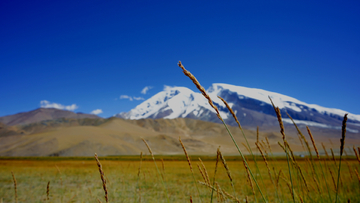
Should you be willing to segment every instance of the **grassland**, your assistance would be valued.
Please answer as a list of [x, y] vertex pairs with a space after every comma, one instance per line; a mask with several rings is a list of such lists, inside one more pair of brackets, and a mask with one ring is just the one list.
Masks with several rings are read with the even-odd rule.
[[[105, 202], [101, 181], [95, 159], [90, 160], [78, 158], [77, 160], [62, 160], [58, 158], [42, 160], [0, 160], [0, 199], [4, 202], [15, 202], [14, 184], [11, 172], [15, 175], [17, 183], [18, 202], [96, 202], [100, 201]], [[140, 176], [138, 176], [140, 161], [132, 160], [133, 156], [128, 157], [124, 156], [114, 160], [100, 159], [106, 177], [109, 194], [109, 202], [166, 202], [166, 195], [168, 195], [171, 202], [190, 202], [190, 195], [195, 202], [210, 202], [211, 191], [208, 187], [199, 184], [200, 198], [194, 185], [188, 164], [184, 159], [184, 156], [156, 157], [159, 169], [165, 180], [166, 188], [165, 192], [154, 164], [149, 156], [145, 156], [142, 162]], [[262, 176], [263, 180], [259, 183], [261, 188], [265, 188], [264, 192], [269, 202], [292, 202], [290, 191], [285, 179], [288, 175], [284, 170], [280, 178], [277, 190], [270, 180], [266, 165], [258, 159], [260, 172], [256, 177]], [[360, 184], [353, 169], [360, 170], [360, 166], [356, 159], [347, 160], [342, 171], [341, 179], [340, 202], [344, 202], [349, 199], [353, 202], [359, 202]], [[303, 191], [311, 202], [327, 202], [325, 180], [329, 183], [333, 200], [335, 191], [331, 176], [327, 169], [327, 179], [320, 182], [322, 194], [318, 192], [317, 185], [313, 179], [311, 168], [305, 158], [297, 161], [302, 169], [311, 191], [307, 192], [302, 184], [295, 184], [296, 191]], [[226, 161], [234, 181], [234, 187], [236, 191], [236, 196], [241, 202], [245, 202], [246, 195], [249, 202], [254, 202], [256, 197], [261, 203], [261, 198], [258, 192], [254, 196], [248, 181], [247, 174], [242, 161]], [[234, 193], [225, 169], [220, 164], [215, 178], [221, 189], [233, 195]], [[276, 160], [270, 161], [270, 165], [277, 171], [287, 167], [287, 161], [276, 156]], [[209, 157], [204, 163], [211, 179], [214, 173], [215, 163], [214, 157]], [[192, 155], [192, 164], [194, 168], [196, 180], [204, 181], [196, 165], [201, 163]], [[335, 174], [335, 161], [329, 160], [325, 162]], [[50, 181], [49, 201], [47, 201], [46, 189], [48, 181]], [[220, 202], [221, 195], [214, 192], [214, 202]], [[255, 168], [254, 162], [249, 161], [250, 168]], [[225, 196], [224, 201], [233, 202]], [[300, 178], [294, 173], [295, 180]], [[350, 173], [348, 166], [352, 169]], [[298, 179], [296, 183], [301, 183]], [[165, 159], [162, 163], [161, 159]]]

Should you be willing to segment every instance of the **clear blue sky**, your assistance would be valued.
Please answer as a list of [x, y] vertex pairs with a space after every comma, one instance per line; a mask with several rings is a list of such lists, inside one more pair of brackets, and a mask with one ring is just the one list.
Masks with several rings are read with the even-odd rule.
[[[217, 82], [264, 89], [294, 97], [302, 101], [327, 107], [342, 109], [360, 115], [360, 1], [270, 1], [180, 1], [29, 1], [1, 0], [0, 7], [0, 116], [36, 109], [43, 105], [56, 105], [79, 112], [89, 113], [99, 108], [103, 112], [98, 116], [107, 117], [119, 112], [128, 111], [143, 101], [141, 100], [120, 99], [121, 94], [138, 99], [146, 99], [163, 89], [164, 85], [175, 86], [185, 86], [195, 90], [194, 86], [177, 65], [180, 59], [186, 68], [194, 74], [205, 88]], [[140, 92], [147, 86], [153, 87], [144, 94]]]

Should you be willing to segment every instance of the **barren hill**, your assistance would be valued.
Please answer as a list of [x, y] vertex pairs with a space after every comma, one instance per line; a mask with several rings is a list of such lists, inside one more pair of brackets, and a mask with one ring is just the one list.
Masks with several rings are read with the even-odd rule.
[[28, 124], [42, 121], [46, 120], [50, 120], [64, 118], [72, 118], [76, 119], [87, 118], [101, 118], [97, 116], [92, 114], [75, 113], [71, 111], [63, 110], [52, 108], [40, 108], [27, 112], [17, 113], [17, 114], [0, 117], [0, 122], [11, 126]]
[[[9, 126], [2, 124], [0, 127], [0, 156], [92, 156], [97, 152], [100, 156], [111, 155], [136, 155], [142, 153], [149, 153], [141, 138], [145, 138], [155, 154], [182, 154], [183, 152], [178, 139], [181, 138], [190, 154], [205, 154], [214, 155], [218, 146], [221, 146], [222, 151], [226, 154], [238, 154], [236, 149], [224, 126], [220, 124], [197, 120], [184, 118], [171, 119], [156, 119], [126, 120], [118, 118], [100, 119], [61, 119], [46, 121], [20, 126]], [[328, 147], [333, 147], [336, 153], [338, 137], [341, 137], [335, 132], [323, 132], [315, 128], [312, 128], [315, 138], [319, 145], [323, 141]], [[272, 152], [282, 152], [277, 143], [282, 139], [278, 129], [269, 130], [264, 131], [260, 128], [260, 141], [266, 142], [265, 137], [268, 137], [271, 147]], [[304, 151], [300, 143], [294, 128], [288, 128], [286, 131], [289, 143], [295, 151]], [[244, 147], [245, 141], [238, 127], [229, 126], [230, 131], [232, 132], [241, 149], [245, 154], [249, 151]], [[243, 129], [253, 151], [255, 151], [256, 131]], [[359, 140], [350, 133], [347, 139], [347, 143], [354, 144], [359, 144]], [[329, 138], [332, 138], [335, 148], [329, 144]], [[306, 136], [306, 131], [302, 130]]]

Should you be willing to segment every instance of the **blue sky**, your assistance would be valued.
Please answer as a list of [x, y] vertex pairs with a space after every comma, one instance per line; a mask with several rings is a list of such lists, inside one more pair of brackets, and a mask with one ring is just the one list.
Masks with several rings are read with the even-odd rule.
[[[146, 99], [163, 89], [164, 85], [173, 86], [185, 86], [195, 91], [194, 86], [177, 65], [180, 59], [186, 68], [194, 74], [206, 89], [213, 83], [223, 83], [263, 89], [291, 96], [307, 103], [345, 110], [355, 114], [360, 114], [360, 3], [356, 1], [288, 1], [168, 1], [12, 1], [2, 0], [0, 6], [0, 116], [31, 110], [44, 106], [52, 106], [87, 113], [94, 111], [104, 118], [120, 112], [128, 111]], [[124, 98], [120, 95], [128, 95], [132, 100]], [[141, 91], [146, 87], [152, 87], [145, 91]]]

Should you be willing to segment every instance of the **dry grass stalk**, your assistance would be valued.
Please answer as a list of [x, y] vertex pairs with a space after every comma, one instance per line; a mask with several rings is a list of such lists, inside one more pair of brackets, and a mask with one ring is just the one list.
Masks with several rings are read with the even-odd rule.
[[[341, 173], [341, 166], [342, 156], [344, 151], [345, 141], [346, 133], [346, 129], [347, 115], [349, 114], [345, 114], [343, 119], [342, 126], [342, 136], [340, 140], [340, 157], [338, 171], [337, 188], [336, 193], [336, 197], [335, 202], [339, 201], [338, 200], [338, 195], [340, 187]], [[342, 183], [341, 184], [342, 186]]]
[[[282, 172], [282, 171], [280, 168], [278, 175], [276, 179], [276, 186], [278, 187], [280, 176]], [[275, 175], [276, 177], [276, 174]]]
[[[244, 161], [244, 157], [233, 136], [222, 118], [221, 119], [220, 113], [218, 109], [213, 103], [210, 97], [206, 92], [204, 88], [202, 87], [198, 81], [190, 72], [185, 69], [181, 62], [182, 61], [179, 61], [178, 65], [181, 69], [182, 68], [184, 74], [189, 77], [207, 100], [210, 105], [215, 111], [217, 115], [217, 116], [222, 122], [227, 130], [229, 135], [234, 143], [240, 155], [241, 155], [243, 159]], [[267, 202], [256, 180], [254, 176], [250, 170], [250, 173], [254, 180], [256, 185], [258, 188], [264, 201]], [[244, 135], [245, 139], [247, 138]], [[245, 163], [246, 164], [247, 164], [246, 160]], [[212, 195], [211, 198], [212, 200]]]
[[104, 178], [104, 174], [101, 163], [100, 162], [96, 153], [95, 152], [95, 157], [97, 164], [97, 165], [99, 169], [100, 175], [103, 185], [103, 189], [105, 193], [105, 199], [107, 203], [108, 201], [108, 192], [106, 184], [106, 179]]
[[271, 147], [270, 143], [269, 142], [267, 135], [265, 138], [267, 143], [268, 148], [271, 154], [272, 154]]
[[47, 200], [48, 202], [50, 198], [49, 197], [50, 193], [49, 195], [50, 189], [50, 181], [48, 181], [47, 186], [47, 191], [46, 192], [47, 196]]
[[189, 165], [191, 171], [193, 174], [193, 170], [190, 158], [189, 157], [185, 147], [182, 141], [181, 142], [181, 138], [179, 136], [179, 141], [182, 147], [187, 159], [187, 161]]
[[280, 131], [283, 137], [283, 141], [284, 140], [286, 139], [285, 134], [285, 132], [282, 120], [280, 109], [277, 106], [276, 108], [270, 96], [269, 97], [269, 98], [276, 113], [278, 120], [279, 126], [280, 124]]
[[316, 179], [314, 175], [312, 177], [314, 182], [315, 182], [316, 185], [318, 190], [319, 194], [321, 194], [321, 192], [320, 188], [319, 183]]
[[221, 196], [220, 193], [220, 187], [218, 183], [217, 182], [215, 183], [216, 187], [217, 191], [216, 189], [217, 198], [217, 202], [220, 202], [218, 203], [222, 202], [222, 198], [219, 196]]
[[329, 159], [329, 155], [326, 149], [324, 144], [322, 143], [321, 143], [327, 158]]
[[267, 157], [268, 155], [268, 153], [266, 149], [267, 147], [266, 142], [265, 144], [264, 140], [260, 140], [262, 141], [259, 143], [262, 148], [263, 149], [265, 154], [266, 154]]
[[[72, 202], [73, 200], [76, 196], [76, 194], [75, 194], [69, 199], [68, 203]], [[100, 199], [99, 201], [101, 202]]]
[[247, 173], [247, 176], [249, 184], [251, 187], [252, 191], [255, 197], [255, 192], [253, 184], [249, 170], [246, 164], [245, 165], [245, 161], [243, 159], [243, 163]]
[[280, 124], [280, 131], [283, 137], [283, 141], [284, 140], [286, 139], [285, 134], [285, 132], [282, 120], [280, 111], [279, 107], [276, 107], [276, 112], [279, 124]]
[[141, 151], [140, 158], [140, 162], [138, 170], [138, 179], [140, 176], [141, 170], [143, 155], [143, 154]]
[[336, 191], [336, 184], [334, 176], [332, 170], [331, 171], [330, 167], [328, 167], [329, 170], [331, 175], [334, 187], [334, 191]]
[[242, 142], [243, 146], [246, 148], [250, 155], [250, 152], [251, 154], [250, 150], [246, 144]]
[[211, 203], [212, 201], [213, 195], [215, 183], [216, 178], [216, 174], [218, 166], [218, 164], [220, 157], [220, 145], [217, 150], [217, 156], [215, 166], [213, 181], [212, 186], [213, 184], [212, 188], [211, 199]]
[[355, 172], [358, 179], [360, 185], [360, 177], [358, 172], [356, 168], [355, 167]]
[[[302, 171], [299, 165], [296, 160], [292, 150], [290, 146], [286, 140], [284, 142], [285, 146], [289, 149], [290, 153], [288, 156], [292, 162], [292, 163], [299, 172], [301, 177], [308, 192], [310, 192], [310, 190], [308, 184]], [[278, 143], [285, 152], [285, 153], [289, 154], [288, 153], [283, 145], [279, 142]], [[292, 196], [294, 197], [294, 195], [292, 192]]]
[[299, 133], [298, 136], [298, 137], [302, 147], [305, 152], [307, 150], [305, 149], [303, 141]]
[[150, 147], [146, 141], [144, 140], [146, 139], [141, 138], [143, 142], [144, 142], [147, 147], [149, 152], [151, 155], [153, 160], [155, 160], [153, 153]]
[[194, 183], [196, 187], [199, 194], [199, 198], [200, 196], [200, 192], [196, 183], [196, 182], [192, 166], [191, 162], [190, 157], [189, 157], [185, 147], [180, 137], [179, 136], [179, 141], [182, 147], [187, 159], [188, 165], [189, 163], [190, 170], [192, 174], [193, 180], [194, 178]]
[[275, 184], [272, 177], [270, 168], [269, 167], [268, 163], [265, 156], [260, 147], [257, 141], [256, 143], [255, 143], [260, 152], [265, 163], [268, 170], [268, 173], [270, 177], [271, 182], [275, 185]]
[[[137, 177], [138, 175], [137, 179], [137, 183], [139, 198], [139, 202], [141, 203], [141, 188], [139, 183], [141, 170], [143, 155], [142, 151], [140, 154], [140, 161], [138, 171]], [[144, 174], [144, 180], [145, 178], [145, 172]]]
[[310, 130], [308, 126], [306, 126], [308, 133], [312, 142], [312, 143], [317, 155], [317, 158], [320, 159], [319, 153], [315, 143], [314, 139]]
[[13, 172], [11, 172], [12, 174], [14, 184], [15, 198], [15, 202], [17, 203], [18, 202], [17, 187], [17, 182]]
[[284, 142], [286, 146], [289, 150], [291, 155], [292, 160], [295, 162], [296, 162], [295, 155], [294, 157], [293, 151], [290, 146], [288, 142], [286, 141]]
[[345, 161], [346, 163], [349, 171], [351, 180], [353, 179], [353, 172], [349, 163], [346, 159]]
[[184, 74], [189, 77], [196, 86], [207, 100], [211, 107], [216, 111], [217, 117], [221, 120], [223, 120], [220, 115], [218, 108], [214, 105], [210, 97], [206, 92], [204, 88], [202, 87], [198, 81], [190, 72], [185, 69], [181, 62], [182, 61], [179, 61], [178, 65], [181, 69], [182, 68]]
[[356, 150], [355, 146], [353, 146], [353, 149], [357, 159], [360, 164], [360, 157]]
[[[306, 180], [301, 168], [300, 167], [300, 166], [296, 160], [296, 159], [290, 146], [286, 140], [285, 143], [291, 154], [291, 160], [293, 160], [293, 165], [294, 163], [295, 168], [297, 168], [303, 181], [306, 188], [308, 192], [310, 192], [307, 181]], [[313, 174], [313, 179], [314, 177], [314, 172]], [[319, 190], [319, 187], [318, 188]]]
[[203, 169], [206, 180], [205, 182], [208, 182], [210, 185], [210, 179], [206, 168], [200, 157], [199, 156], [199, 160], [202, 166], [202, 170]]
[[230, 171], [225, 159], [220, 151], [220, 157], [224, 167], [226, 170], [228, 176], [231, 182], [232, 180], [233, 182], [233, 179], [231, 175]]
[[282, 175], [285, 177], [281, 177], [284, 181], [288, 187], [290, 191], [290, 195], [291, 194], [293, 199], [296, 197], [293, 196], [294, 194], [292, 191], [291, 183], [286, 179], [285, 174]]
[[295, 166], [295, 160], [294, 162], [293, 156], [290, 156], [285, 148], [285, 147], [282, 143], [278, 142], [278, 145], [283, 149], [285, 153], [289, 155], [290, 159]]
[[[238, 202], [240, 202], [237, 198], [227, 192], [223, 190], [221, 190], [222, 193], [229, 198], [234, 200]], [[210, 185], [204, 182], [198, 181], [199, 184], [206, 186], [213, 190], [213, 191], [218, 192], [218, 189], [213, 186]]]
[[330, 148], [331, 153], [332, 155], [332, 159], [337, 169], [337, 165], [334, 153], [332, 148]]
[[210, 184], [205, 176], [205, 175], [202, 169], [198, 163], [197, 165], [199, 170], [201, 175], [202, 175], [203, 179], [205, 183]]
[[290, 118], [294, 125], [297, 130], [298, 133], [304, 141], [309, 153], [309, 154], [312, 159], [312, 154], [308, 143], [305, 137], [300, 130], [297, 125], [292, 118], [288, 113], [286, 113], [289, 118]]
[[241, 130], [242, 128], [239, 122], [237, 117], [232, 109], [228, 104], [222, 97], [218, 96], [219, 100], [220, 98], [226, 106], [227, 108], [230, 112], [238, 125], [238, 126]]
[[340, 156], [342, 156], [344, 150], [345, 142], [346, 133], [346, 129], [347, 115], [349, 114], [345, 114], [344, 117], [342, 125], [342, 138], [340, 140], [341, 144], [340, 149]]

